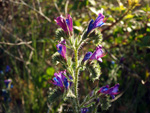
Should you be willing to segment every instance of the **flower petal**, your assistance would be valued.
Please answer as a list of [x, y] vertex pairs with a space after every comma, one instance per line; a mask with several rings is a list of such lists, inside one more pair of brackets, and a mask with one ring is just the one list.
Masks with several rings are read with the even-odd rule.
[[89, 59], [92, 55], [92, 52], [87, 52], [85, 56], [84, 57], [83, 61], [85, 61]]
[[63, 44], [65, 44], [65, 40], [62, 41], [58, 44], [56, 45], [57, 49], [57, 50], [61, 55], [62, 57], [66, 59], [66, 46]]
[[58, 25], [66, 32], [68, 31], [67, 28], [67, 26], [65, 20], [61, 15], [59, 18], [58, 16], [55, 20]]
[[98, 27], [101, 27], [104, 23], [106, 20], [104, 20], [104, 16], [105, 17], [102, 13], [99, 13], [99, 14], [95, 21], [91, 20], [88, 27], [87, 31], [87, 35], [89, 33], [94, 29]]
[[66, 20], [67, 26], [68, 24], [69, 31], [73, 31], [73, 26], [72, 17], [69, 15], [68, 15]]

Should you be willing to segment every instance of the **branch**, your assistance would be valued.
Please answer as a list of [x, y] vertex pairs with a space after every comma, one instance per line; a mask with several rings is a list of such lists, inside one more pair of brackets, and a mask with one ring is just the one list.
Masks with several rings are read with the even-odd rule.
[[54, 0], [54, 4], [60, 16], [61, 15], [62, 15], [59, 8], [58, 7], [58, 6]]
[[13, 54], [10, 53], [1, 46], [0, 47], [3, 51], [4, 49], [4, 52], [17, 60], [22, 61], [20, 62], [25, 62], [25, 61], [18, 57], [13, 55]]
[[23, 5], [31, 9], [43, 17], [49, 22], [51, 22], [51, 19], [47, 17], [47, 16], [43, 14], [42, 9], [41, 11], [39, 6], [39, 10], [36, 9], [26, 3], [22, 0], [21, 1], [21, 2], [14, 1], [10, 0], [10, 2], [17, 4]]
[[28, 41], [30, 42], [26, 42], [14, 43], [4, 42], [0, 42], [0, 44], [13, 46], [23, 45], [27, 45], [32, 43], [32, 41]]
[[39, 8], [39, 12], [42, 12], [42, 8], [41, 7], [40, 2], [41, 1], [37, 0]]
[[67, 10], [68, 8], [69, 0], [67, 0], [65, 6], [65, 14], [67, 15], [68, 14]]
[[[12, 34], [10, 34], [12, 33], [5, 28], [5, 27], [0, 24], [0, 28], [4, 30], [5, 32], [11, 35], [17, 39], [18, 40], [22, 42], [24, 41], [16, 35]], [[23, 43], [25, 44], [23, 45], [25, 45], [31, 49], [32, 50], [34, 50], [34, 48], [28, 44]], [[31, 40], [30, 42], [32, 42]]]
[[135, 7], [133, 6], [127, 10], [122, 16], [109, 26], [102, 30], [101, 33], [103, 33], [108, 30], [109, 30], [123, 19], [129, 12], [130, 11]]

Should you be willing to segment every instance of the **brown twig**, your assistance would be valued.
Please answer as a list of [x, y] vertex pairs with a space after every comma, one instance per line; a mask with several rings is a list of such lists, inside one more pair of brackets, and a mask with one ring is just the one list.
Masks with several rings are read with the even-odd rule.
[[6, 50], [1, 46], [0, 47], [5, 53], [19, 61], [24, 62], [26, 62], [20, 58], [16, 56], [15, 56]]
[[0, 44], [13, 46], [26, 45], [31, 44], [33, 42], [31, 41], [27, 42], [14, 43], [4, 42], [0, 42]]
[[135, 6], [131, 6], [122, 16], [109, 26], [102, 30], [101, 33], [103, 33], [108, 30], [109, 30], [123, 19], [133, 8]]
[[49, 22], [51, 22], [51, 19], [49, 18], [45, 15], [44, 14], [41, 10], [38, 10], [29, 5], [22, 0], [21, 1], [21, 2], [14, 1], [10, 0], [10, 2], [17, 4], [23, 5], [31, 9], [43, 17]]
[[61, 15], [63, 14], [61, 13], [59, 8], [58, 7], [58, 6], [54, 0], [54, 4], [60, 16]]
[[[11, 35], [17, 39], [17, 40], [21, 41], [21, 42], [17, 44], [23, 45], [23, 44], [30, 48], [32, 50], [34, 50], [34, 48], [28, 44], [32, 43], [32, 41], [26, 42], [25, 42], [19, 37], [17, 35], [11, 34], [11, 32], [5, 28], [5, 27], [0, 24], [1, 29], [5, 31], [7, 33]], [[7, 43], [5, 44], [8, 45], [6, 44], [10, 45], [14, 45], [11, 43], [1, 42], [1, 44]]]
[[67, 0], [65, 6], [65, 15], [69, 14], [68, 13], [68, 9], [67, 11], [68, 8], [69, 0]]

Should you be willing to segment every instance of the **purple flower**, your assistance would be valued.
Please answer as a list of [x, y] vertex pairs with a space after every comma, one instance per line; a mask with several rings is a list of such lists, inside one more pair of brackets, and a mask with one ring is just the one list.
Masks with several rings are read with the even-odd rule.
[[94, 60], [94, 59], [99, 61], [102, 62], [101, 56], [102, 57], [106, 55], [103, 51], [102, 48], [102, 46], [100, 44], [96, 49], [96, 50], [92, 55], [92, 52], [90, 52], [86, 53], [86, 54], [83, 60], [84, 61], [89, 60], [87, 59], [93, 60]]
[[102, 93], [103, 93], [107, 94], [108, 88], [109, 90], [109, 85], [108, 85], [101, 87], [99, 91], [97, 92]]
[[87, 113], [89, 111], [88, 108], [82, 108], [81, 111], [81, 113]]
[[2, 70], [0, 70], [0, 74], [4, 74]]
[[125, 58], [123, 57], [120, 58], [120, 63], [122, 64], [125, 60]]
[[63, 90], [64, 88], [68, 89], [69, 87], [70, 85], [71, 87], [71, 82], [67, 81], [69, 80], [63, 75], [66, 75], [66, 70], [62, 71], [61, 71], [57, 73], [54, 73], [55, 78], [54, 76], [53, 81], [51, 81], [51, 83], [59, 87]]
[[11, 69], [7, 64], [5, 71], [5, 72], [9, 72]]
[[57, 45], [56, 44], [57, 50], [65, 60], [66, 58], [66, 48], [65, 44], [66, 44], [65, 40], [62, 41], [58, 44]]
[[119, 83], [114, 86], [110, 88], [109, 89], [109, 85], [108, 85], [101, 87], [99, 91], [97, 92], [100, 93], [109, 94], [112, 98], [113, 100], [115, 97], [115, 95], [119, 94], [118, 89], [119, 87]]
[[118, 90], [119, 86], [119, 83], [109, 89], [108, 92], [108, 93], [114, 100], [115, 96], [115, 95], [119, 94]]
[[116, 61], [111, 61], [111, 65], [112, 63], [114, 66], [115, 62]]
[[[4, 81], [4, 82], [6, 86], [7, 89], [8, 87], [11, 82], [11, 80], [9, 79], [5, 80]], [[13, 88], [13, 85], [9, 86], [12, 88]]]
[[92, 19], [89, 24], [87, 32], [87, 35], [89, 33], [94, 29], [98, 27], [101, 27], [104, 23], [106, 20], [106, 18], [104, 21], [104, 17], [106, 17], [101, 13], [99, 13], [99, 14], [95, 21]]
[[2, 91], [2, 96], [3, 96], [5, 103], [8, 99], [8, 93], [4, 88]]
[[105, 55], [102, 49], [102, 46], [98, 46], [96, 49], [96, 50], [92, 55], [90, 58], [90, 60], [91, 60], [95, 59], [101, 62], [102, 62], [101, 56], [102, 57], [106, 55], [106, 53]]
[[56, 18], [55, 20], [58, 25], [66, 32], [68, 33], [69, 31], [72, 32], [73, 30], [73, 26], [72, 17], [69, 15], [67, 15], [67, 18], [64, 18], [61, 14], [61, 16]]
[[69, 29], [69, 31], [71, 31], [72, 33], [73, 29], [73, 25], [72, 18], [70, 15], [67, 15], [67, 17], [66, 22]]
[[2, 89], [2, 96], [5, 96], [7, 93], [8, 92], [4, 89]]
[[87, 52], [85, 56], [84, 57], [83, 61], [85, 61], [89, 59], [92, 55], [92, 52]]

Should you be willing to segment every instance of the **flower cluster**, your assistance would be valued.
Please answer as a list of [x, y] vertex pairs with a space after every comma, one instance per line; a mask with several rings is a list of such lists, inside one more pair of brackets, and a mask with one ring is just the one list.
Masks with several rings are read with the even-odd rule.
[[87, 113], [89, 111], [88, 108], [82, 108], [81, 111], [81, 113]]
[[104, 21], [105, 16], [101, 13], [99, 13], [99, 14], [95, 21], [92, 19], [89, 24], [87, 32], [87, 35], [89, 33], [94, 29], [98, 27], [100, 27], [105, 24], [103, 23], [107, 20], [105, 19]]
[[[13, 86], [11, 83], [13, 81], [11, 79], [6, 79], [6, 80], [4, 80], [4, 82], [7, 89], [9, 86], [10, 85], [10, 88], [13, 88]], [[11, 85], [10, 84], [11, 84]]]
[[5, 79], [8, 78], [9, 73], [11, 70], [11, 68], [7, 65], [5, 69], [5, 71], [1, 70], [0, 71], [0, 75], [1, 79], [0, 80], [3, 82], [0, 82], [0, 86], [3, 86], [4, 83], [4, 87], [1, 87], [4, 89], [1, 89], [3, 100], [4, 98], [4, 102], [10, 102], [11, 101], [10, 94], [10, 89], [13, 88], [12, 81], [11, 79]]
[[69, 15], [67, 15], [67, 18], [64, 18], [61, 14], [61, 16], [56, 18], [55, 20], [58, 25], [66, 32], [68, 33], [73, 31], [73, 26], [72, 17]]
[[109, 94], [112, 98], [113, 100], [115, 97], [115, 95], [119, 94], [118, 89], [119, 87], [119, 83], [114, 86], [110, 88], [109, 89], [109, 85], [108, 85], [101, 87], [99, 91], [97, 92], [100, 93]]
[[85, 61], [89, 59], [91, 60], [95, 60], [94, 59], [99, 61], [102, 62], [101, 56], [102, 57], [106, 55], [102, 49], [102, 46], [100, 44], [96, 49], [94, 53], [90, 52], [89, 53], [88, 51], [84, 57], [83, 61]]
[[[56, 18], [55, 20], [58, 25], [65, 31], [63, 32], [67, 32], [68, 33], [73, 31], [73, 26], [72, 17], [69, 15], [67, 15], [67, 18], [64, 18], [61, 14], [61, 16]], [[102, 47], [100, 44], [96, 49], [96, 50], [92, 55], [92, 52], [90, 52], [86, 53], [86, 54], [83, 61], [85, 61], [89, 59], [91, 60], [95, 59], [101, 62], [102, 62], [102, 61], [101, 57], [105, 56], [104, 51], [103, 53]], [[104, 21], [104, 16], [101, 12], [96, 19], [95, 21], [92, 19], [89, 24], [88, 27], [86, 34], [90, 33], [92, 30], [98, 27], [101, 27], [104, 23], [107, 20], [105, 19]], [[61, 41], [56, 47], [57, 47], [57, 50], [65, 60], [66, 58], [66, 48], [65, 44], [66, 44], [65, 40]]]
[[57, 45], [56, 44], [57, 50], [65, 60], [66, 58], [66, 48], [65, 44], [66, 44], [65, 40], [62, 41], [58, 44]]
[[[79, 68], [80, 66], [82, 67], [83, 62], [87, 61], [87, 60], [91, 61], [92, 60], [96, 60], [102, 62], [102, 56], [103, 58], [106, 54], [103, 49], [102, 45], [99, 45], [97, 46], [95, 51], [93, 52], [87, 52], [84, 57], [83, 60], [84, 61], [80, 60], [82, 62], [78, 62], [79, 58], [78, 59], [79, 52], [79, 48], [80, 48], [82, 43], [84, 43], [85, 39], [88, 38], [88, 34], [93, 30], [98, 27], [100, 27], [105, 24], [106, 18], [104, 21], [105, 16], [101, 13], [99, 13], [99, 14], [95, 21], [93, 20], [91, 20], [87, 28], [81, 37], [78, 37], [74, 38], [75, 35], [73, 35], [73, 23], [72, 18], [69, 14], [65, 17], [61, 16], [56, 18], [55, 20], [58, 25], [63, 29], [64, 33], [62, 33], [62, 30], [58, 33], [60, 38], [65, 37], [67, 35], [71, 37], [68, 39], [66, 38], [59, 42], [56, 46], [58, 53], [62, 56], [60, 57], [64, 58], [67, 65], [65, 65], [70, 73], [71, 75], [68, 76], [65, 69], [65, 71], [59, 71], [58, 73], [54, 73], [54, 77], [52, 78], [51, 83], [59, 87], [62, 91], [67, 90], [68, 90], [66, 96], [77, 98], [74, 100], [75, 104], [75, 108], [76, 112], [79, 112], [79, 108], [81, 111], [81, 113], [85, 113], [89, 111], [90, 108], [87, 108], [84, 106], [86, 102], [80, 105], [77, 104], [79, 104], [78, 97], [78, 89], [79, 73], [81, 69]], [[116, 85], [110, 88], [109, 89], [109, 85], [104, 86], [99, 89], [98, 93], [93, 91], [90, 95], [92, 95], [85, 101], [89, 102], [88, 99], [90, 99], [97, 98], [97, 94], [100, 93], [107, 94], [111, 96], [114, 100], [115, 97], [118, 93], [119, 84], [116, 84]], [[94, 78], [96, 75], [96, 79], [98, 79], [100, 74], [100, 68], [99, 63], [96, 62], [95, 64], [89, 66], [92, 66], [90, 67], [86, 67], [90, 70], [91, 69], [90, 75], [91, 73], [93, 74], [94, 72]], [[67, 47], [69, 51], [71, 47], [72, 51], [73, 49], [74, 55], [73, 53], [74, 58], [72, 58], [66, 55]], [[99, 102], [99, 97], [95, 103], [98, 104]], [[99, 36], [97, 36], [97, 39], [101, 37]], [[71, 87], [72, 83], [73, 81], [73, 87]], [[72, 91], [73, 89], [73, 93]], [[70, 96], [69, 94], [70, 92]]]
[[[54, 76], [53, 81], [51, 81], [52, 83], [53, 84], [59, 87], [63, 90], [65, 89], [63, 88], [68, 89], [69, 87], [70, 85], [71, 87], [72, 82], [68, 81], [68, 80], [65, 75], [66, 75], [66, 70], [62, 71], [61, 71], [57, 73], [54, 73], [55, 78]], [[69, 76], [70, 79], [73, 79], [71, 78], [73, 77]]]
[[11, 69], [7, 64], [5, 71], [6, 73], [11, 71]]

